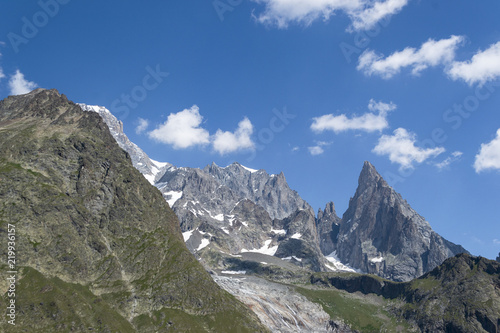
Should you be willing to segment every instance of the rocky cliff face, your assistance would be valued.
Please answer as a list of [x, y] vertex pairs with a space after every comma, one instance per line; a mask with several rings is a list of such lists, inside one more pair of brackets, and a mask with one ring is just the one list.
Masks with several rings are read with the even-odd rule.
[[496, 259], [497, 262], [500, 262], [500, 252], [499, 255]]
[[348, 209], [343, 215], [337, 240], [337, 254], [341, 261], [365, 272], [375, 274], [396, 281], [406, 281], [417, 277], [439, 265], [446, 259], [458, 253], [467, 252], [461, 247], [446, 240], [432, 230], [429, 224], [423, 217], [416, 213], [402, 197], [392, 189], [369, 162], [365, 162], [358, 183], [358, 187], [354, 196], [350, 201]]
[[254, 170], [244, 167], [238, 163], [234, 163], [224, 168], [222, 168], [214, 164], [208, 166], [203, 169], [206, 172], [221, 184], [235, 192], [238, 197], [249, 199], [266, 210], [272, 219], [276, 218], [283, 219], [298, 210], [312, 210], [311, 206], [300, 197], [297, 192], [290, 189], [283, 173], [276, 175], [269, 175], [263, 170]]
[[[253, 314], [233, 297], [218, 287], [203, 268], [185, 247], [177, 219], [158, 190], [150, 185], [132, 165], [129, 154], [118, 146], [100, 116], [92, 112], [86, 112], [55, 90], [39, 89], [25, 95], [9, 97], [0, 103], [0, 238], [7, 239], [7, 224], [15, 225], [18, 279], [16, 300], [18, 319], [15, 327], [2, 322], [2, 331], [54, 332], [58, 331], [151, 332], [169, 329], [179, 331], [224, 331], [230, 326], [233, 331], [265, 331]], [[6, 280], [2, 278], [0, 306], [5, 308], [8, 301]], [[1, 246], [0, 253], [5, 258], [7, 246]]]
[[328, 255], [333, 253], [336, 249], [336, 242], [340, 228], [340, 224], [341, 220], [337, 215], [335, 210], [335, 206], [333, 202], [329, 202], [326, 206], [324, 210], [319, 209], [317, 215], [316, 224], [320, 245], [321, 250], [324, 255]]
[[283, 174], [269, 175], [263, 170], [253, 170], [236, 163], [224, 168], [213, 164], [202, 169], [170, 167], [156, 184], [179, 218], [189, 248], [196, 253], [206, 248], [221, 251], [235, 255], [245, 252], [257, 252], [290, 260], [297, 265], [317, 270], [324, 269], [315, 224], [315, 218], [311, 207], [294, 191], [289, 188]]

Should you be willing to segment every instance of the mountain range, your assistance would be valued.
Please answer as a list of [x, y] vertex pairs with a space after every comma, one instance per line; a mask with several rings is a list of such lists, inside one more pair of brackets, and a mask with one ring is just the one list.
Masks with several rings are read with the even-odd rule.
[[[144, 152], [127, 138], [119, 121], [106, 108], [79, 104], [85, 110], [98, 112], [106, 122], [119, 145], [129, 153], [135, 166], [161, 191], [164, 197], [179, 218], [186, 243], [192, 252], [197, 253], [216, 251], [223, 254], [236, 255], [252, 252], [275, 256], [315, 271], [328, 271], [340, 269], [350, 269], [373, 274], [396, 281], [408, 281], [430, 271], [451, 256], [467, 252], [464, 248], [445, 239], [432, 230], [430, 224], [411, 207], [380, 175], [371, 163], [364, 162], [358, 181], [358, 187], [346, 211], [340, 219], [335, 212], [335, 204], [331, 202], [315, 216], [313, 208], [288, 186], [284, 174], [270, 175], [264, 170], [253, 170], [236, 162], [226, 167], [220, 167], [213, 163], [202, 169], [175, 166], [150, 160]], [[218, 266], [209, 265], [212, 269]]]
[[[104, 107], [75, 104], [55, 90], [37, 89], [26, 95], [11, 96], [0, 102], [0, 232], [2, 239], [7, 239], [11, 224], [16, 226], [16, 326], [0, 321], [2, 332], [35, 332], [162, 332], [166, 331], [195, 332], [407, 332], [498, 332], [500, 327], [500, 263], [469, 255], [465, 249], [444, 239], [383, 179], [372, 164], [364, 162], [358, 181], [358, 186], [345, 213], [339, 218], [332, 201], [317, 212], [288, 185], [284, 174], [269, 174], [264, 170], [254, 170], [237, 163], [224, 167], [211, 164], [202, 169], [183, 167], [152, 160], [123, 133], [123, 125]], [[10, 301], [8, 280], [2, 279], [0, 305], [5, 308]], [[2, 245], [1, 254], [7, 256], [7, 247]]]

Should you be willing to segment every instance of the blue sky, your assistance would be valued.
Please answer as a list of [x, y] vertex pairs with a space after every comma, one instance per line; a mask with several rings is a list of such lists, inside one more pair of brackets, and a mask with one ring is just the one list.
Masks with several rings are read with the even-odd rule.
[[444, 237], [465, 247], [474, 254], [494, 258], [500, 250], [500, 115], [500, 5], [499, 1], [333, 0], [289, 0], [151, 1], [146, 4], [129, 1], [42, 0], [2, 2], [0, 26], [0, 97], [26, 92], [36, 87], [55, 88], [76, 102], [105, 106], [124, 122], [125, 133], [155, 160], [166, 161], [178, 166], [203, 167], [213, 161], [222, 166], [237, 161], [246, 166], [274, 173], [283, 171], [290, 185], [317, 210], [331, 200], [336, 204], [338, 215], [342, 215], [354, 193], [363, 161], [369, 160], [394, 188]]

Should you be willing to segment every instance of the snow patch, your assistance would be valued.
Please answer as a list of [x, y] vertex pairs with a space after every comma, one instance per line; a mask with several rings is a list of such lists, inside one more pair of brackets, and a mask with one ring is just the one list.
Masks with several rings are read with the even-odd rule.
[[302, 234], [300, 233], [296, 233], [290, 237], [293, 239], [300, 239], [302, 236]]
[[215, 216], [211, 216], [212, 218], [222, 222], [224, 221], [224, 214], [219, 214]]
[[178, 200], [182, 197], [183, 193], [182, 191], [178, 192], [179, 191], [171, 191], [163, 193], [165, 196], [170, 197], [170, 198], [166, 200], [170, 207], [172, 207], [175, 203]]
[[287, 233], [286, 230], [282, 229], [280, 230], [276, 230], [271, 228], [271, 232], [276, 234], [280, 234], [285, 235]]
[[189, 230], [191, 231], [184, 232], [182, 233], [184, 240], [184, 242], [187, 242], [190, 238], [192, 235], [194, 231], [195, 230]]
[[222, 274], [238, 275], [242, 275], [246, 274], [246, 271], [221, 271]]
[[250, 172], [253, 173], [257, 172], [258, 170], [253, 169], [246, 167], [242, 165], [241, 166], [241, 167]]
[[352, 272], [356, 272], [358, 271], [348, 266], [343, 264], [336, 255], [336, 251], [332, 252], [332, 253], [325, 257], [326, 260], [333, 264], [333, 266], [326, 264], [326, 267], [333, 271], [343, 271]]
[[254, 252], [268, 255], [273, 256], [276, 252], [278, 248], [278, 245], [271, 247], [269, 247], [272, 241], [271, 239], [265, 241], [264, 246], [259, 249], [254, 249], [250, 250], [244, 249], [241, 250], [241, 253], [248, 252]]
[[144, 174], [144, 176], [148, 181], [151, 185], [154, 185], [155, 177], [155, 175], [148, 175]]
[[373, 258], [369, 259], [370, 262], [375, 263], [379, 263], [385, 260], [385, 258], [381, 257], [375, 257], [377, 258]]
[[221, 229], [224, 233], [229, 234], [229, 230], [227, 228], [223, 227]]
[[152, 159], [150, 159], [151, 163], [152, 161], [158, 169], [160, 169], [168, 165], [170, 163], [164, 162], [159, 162]]
[[302, 259], [295, 256], [288, 256], [290, 257], [285, 257], [281, 259], [284, 260], [292, 260], [292, 258], [298, 261], [299, 263], [300, 261], [301, 263]]
[[196, 250], [197, 251], [199, 251], [204, 248], [210, 244], [210, 241], [208, 239], [204, 238], [201, 241], [201, 243]]

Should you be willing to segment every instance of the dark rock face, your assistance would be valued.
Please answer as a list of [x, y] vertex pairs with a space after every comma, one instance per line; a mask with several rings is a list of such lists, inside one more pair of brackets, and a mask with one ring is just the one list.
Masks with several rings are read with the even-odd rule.
[[439, 265], [446, 259], [458, 253], [467, 252], [463, 248], [446, 240], [432, 230], [429, 224], [423, 217], [416, 213], [404, 199], [390, 187], [369, 162], [365, 162], [364, 166], [358, 181], [358, 187], [354, 197], [350, 200], [348, 209], [343, 215], [337, 240], [337, 256], [345, 263], [349, 263], [352, 267], [396, 281], [408, 281], [421, 275]]
[[499, 255], [496, 259], [497, 262], [500, 262], [500, 252]]
[[319, 209], [317, 215], [316, 224], [320, 245], [321, 250], [324, 255], [328, 255], [336, 250], [336, 242], [340, 228], [341, 219], [337, 216], [334, 203], [330, 201], [326, 206], [324, 210]]
[[[18, 313], [22, 313], [12, 332], [29, 331], [51, 332], [62, 331], [143, 332], [158, 331], [167, 326], [180, 331], [205, 331], [209, 327], [221, 329], [231, 325], [235, 331], [265, 331], [253, 315], [230, 295], [220, 290], [207, 273], [187, 249], [183, 241], [178, 220], [157, 189], [151, 186], [131, 162], [129, 154], [117, 145], [106, 125], [97, 113], [86, 112], [55, 90], [39, 89], [25, 95], [8, 97], [0, 103], [0, 237], [7, 239], [7, 223], [15, 225], [17, 239], [16, 250], [19, 274], [17, 299]], [[0, 306], [6, 306], [7, 296], [1, 295]], [[239, 319], [228, 322], [225, 318], [233, 316]], [[6, 247], [1, 247], [0, 254], [5, 257]], [[7, 290], [4, 279], [0, 286], [2, 290]], [[157, 319], [167, 317], [167, 321]]]

